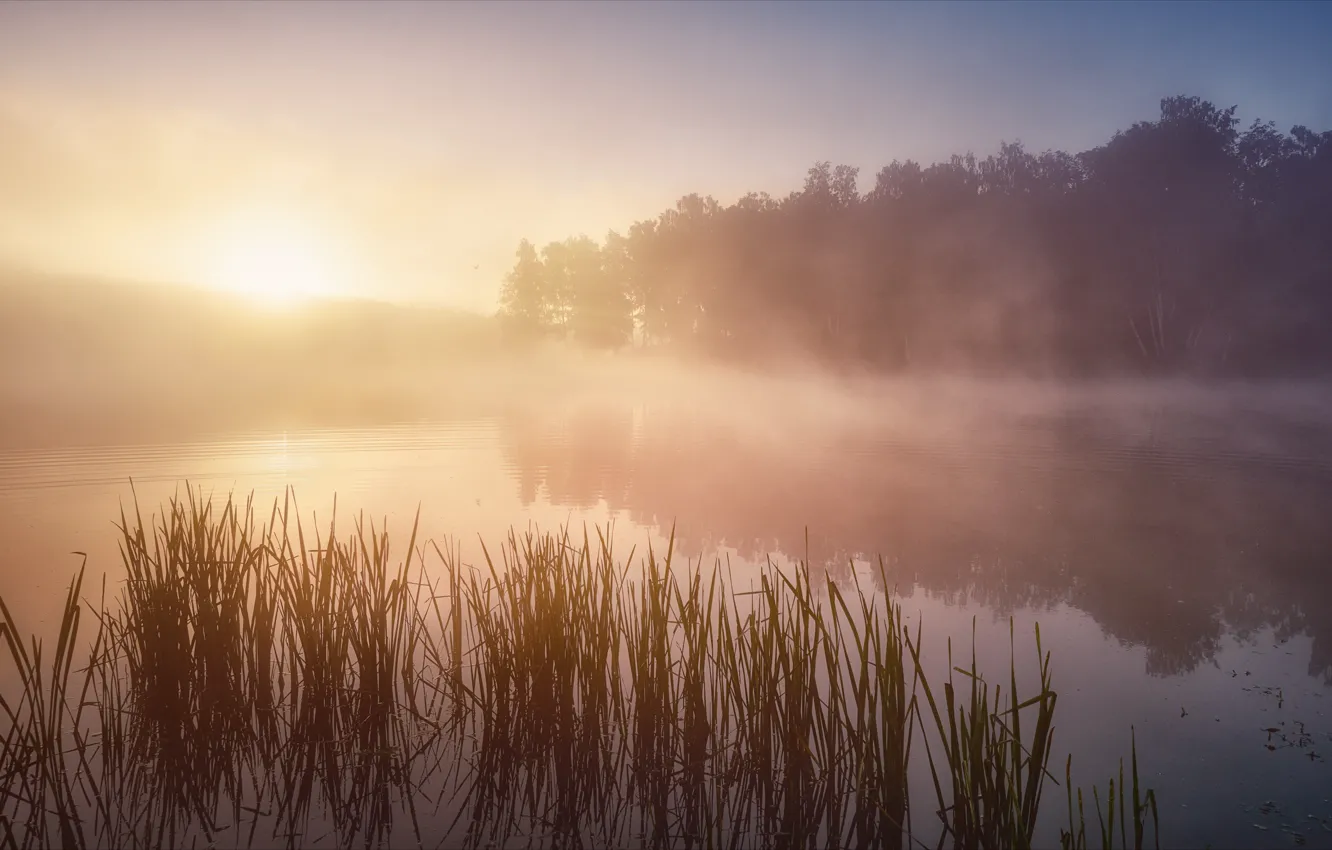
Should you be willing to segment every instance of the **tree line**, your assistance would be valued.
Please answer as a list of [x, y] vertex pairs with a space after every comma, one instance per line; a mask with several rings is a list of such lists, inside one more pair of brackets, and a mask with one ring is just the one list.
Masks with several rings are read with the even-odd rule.
[[1241, 132], [1235, 107], [1221, 108], [1195, 96], [1163, 98], [1157, 120], [1139, 122], [1089, 151], [1031, 153], [1015, 141], [983, 159], [961, 154], [929, 166], [895, 161], [880, 170], [868, 194], [858, 191], [858, 168], [821, 161], [810, 168], [802, 188], [782, 198], [754, 192], [725, 207], [710, 196], [688, 195], [659, 215], [597, 241], [581, 235], [538, 248], [524, 239], [501, 291], [500, 315], [508, 331], [520, 337], [555, 336], [597, 347], [667, 346], [721, 357], [762, 361], [784, 356], [814, 357], [827, 364], [880, 370], [998, 372], [1052, 375], [1179, 374], [1246, 376], [1328, 373], [1332, 363], [1332, 131], [1318, 133], [1298, 125], [1283, 133], [1270, 121], [1256, 121]]

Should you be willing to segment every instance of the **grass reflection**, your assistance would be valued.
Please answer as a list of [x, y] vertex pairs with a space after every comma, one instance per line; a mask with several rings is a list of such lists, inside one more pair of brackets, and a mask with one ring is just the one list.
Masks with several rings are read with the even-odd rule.
[[[70, 587], [53, 656], [35, 637], [25, 643], [12, 612], [0, 602], [3, 636], [18, 688], [1, 696], [0, 847], [387, 844], [487, 846], [517, 838], [551, 846], [775, 846], [902, 847], [926, 842], [963, 848], [1031, 847], [1049, 768], [1056, 695], [1037, 631], [1040, 678], [1034, 694], [1019, 694], [1016, 671], [992, 683], [975, 667], [950, 666], [941, 690], [929, 683], [918, 630], [910, 635], [896, 602], [850, 581], [769, 566], [753, 590], [739, 590], [725, 565], [672, 565], [672, 550], [616, 557], [607, 535], [513, 533], [478, 566], [464, 565], [453, 548], [418, 544], [414, 525], [401, 556], [392, 554], [388, 532], [360, 519], [341, 537], [335, 520], [307, 531], [290, 493], [260, 522], [252, 501], [213, 502], [190, 493], [145, 522], [140, 512], [119, 518], [126, 583], [112, 603], [84, 601], [82, 570]], [[1122, 771], [1104, 799], [1093, 789], [1095, 824], [1089, 831], [1084, 796], [1067, 786], [1068, 826], [1060, 830], [1064, 847], [1144, 846], [1147, 815], [1156, 829], [1155, 794], [1139, 789], [1135, 747], [1128, 797]], [[925, 752], [938, 821], [912, 824], [909, 773], [914, 744]], [[90, 639], [79, 634], [88, 613], [97, 623]]]

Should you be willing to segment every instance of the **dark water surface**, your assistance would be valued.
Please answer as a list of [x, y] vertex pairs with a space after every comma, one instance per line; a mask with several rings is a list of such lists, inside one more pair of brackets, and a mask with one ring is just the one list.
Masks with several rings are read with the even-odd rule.
[[[981, 669], [1007, 670], [1009, 617], [1015, 618], [1020, 655], [1030, 654], [1033, 622], [1053, 655], [1057, 752], [1074, 752], [1075, 781], [1104, 783], [1136, 728], [1142, 774], [1158, 792], [1165, 845], [1267, 847], [1332, 846], [1332, 441], [1332, 423], [1319, 388], [1036, 388], [859, 388], [848, 398], [798, 392], [774, 383], [743, 395], [662, 401], [585, 393], [566, 403], [522, 406], [479, 417], [320, 429], [158, 433], [146, 422], [137, 441], [121, 427], [112, 441], [99, 436], [96, 420], [0, 443], [0, 592], [30, 629], [49, 628], [82, 552], [113, 589], [119, 563], [113, 521], [135, 491], [146, 516], [187, 481], [216, 496], [253, 491], [263, 510], [292, 485], [305, 514], [327, 520], [336, 494], [341, 519], [363, 510], [405, 538], [419, 504], [424, 537], [457, 537], [465, 558], [479, 558], [478, 536], [497, 544], [511, 526], [613, 523], [617, 549], [665, 545], [674, 528], [676, 558], [729, 558], [733, 568], [803, 557], [839, 575], [882, 556], [887, 580], [934, 647], [969, 645], [974, 617]], [[1049, 786], [1046, 806], [1062, 816], [1063, 788]]]

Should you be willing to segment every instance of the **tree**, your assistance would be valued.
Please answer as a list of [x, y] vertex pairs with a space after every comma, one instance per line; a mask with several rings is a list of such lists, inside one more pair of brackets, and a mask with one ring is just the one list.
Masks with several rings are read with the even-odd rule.
[[547, 289], [545, 271], [535, 249], [528, 240], [523, 239], [517, 249], [515, 266], [506, 277], [500, 294], [500, 315], [519, 336], [532, 337], [543, 332], [547, 326]]
[[554, 335], [562, 338], [568, 335], [573, 311], [574, 289], [572, 274], [570, 247], [574, 240], [548, 243], [542, 250], [545, 283], [543, 303], [546, 325]]
[[627, 293], [621, 276], [612, 277], [604, 263], [606, 256], [594, 241], [584, 235], [564, 242], [564, 260], [570, 294], [570, 326], [574, 339], [592, 347], [619, 348], [628, 342], [632, 329], [631, 309]]
[[765, 359], [781, 353], [842, 366], [927, 370], [960, 369], [1071, 375], [1198, 373], [1249, 375], [1332, 370], [1332, 340], [1323, 331], [1332, 318], [1332, 134], [1295, 126], [1288, 135], [1259, 120], [1241, 134], [1235, 109], [1184, 96], [1164, 98], [1155, 120], [1140, 121], [1088, 151], [1029, 153], [1020, 142], [1005, 142], [990, 156], [956, 155], [927, 166], [896, 160], [880, 170], [868, 195], [858, 193], [858, 168], [819, 160], [807, 171], [801, 188], [780, 199], [752, 192], [727, 207], [697, 192], [598, 244], [584, 237], [549, 244], [540, 256], [527, 244], [505, 289], [505, 310], [591, 346], [619, 346], [636, 331], [645, 344], [689, 345], [729, 358]]

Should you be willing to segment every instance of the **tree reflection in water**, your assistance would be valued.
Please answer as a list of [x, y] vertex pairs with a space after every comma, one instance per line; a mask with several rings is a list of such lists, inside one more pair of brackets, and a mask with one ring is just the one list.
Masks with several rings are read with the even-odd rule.
[[1279, 639], [1306, 632], [1314, 639], [1309, 673], [1332, 683], [1332, 616], [1308, 600], [1326, 597], [1328, 580], [1320, 555], [1332, 550], [1332, 534], [1319, 512], [1332, 496], [1332, 473], [1315, 463], [1214, 445], [1134, 443], [1071, 415], [976, 435], [967, 442], [863, 428], [816, 434], [757, 430], [692, 409], [589, 405], [549, 422], [531, 418], [505, 421], [502, 431], [505, 452], [526, 504], [541, 496], [558, 506], [587, 507], [601, 503], [665, 534], [674, 526], [677, 552], [694, 559], [725, 549], [743, 560], [761, 562], [765, 557], [804, 558], [846, 576], [851, 561], [884, 559], [889, 583], [958, 605], [990, 609], [999, 615], [1066, 604], [1090, 615], [1111, 638], [1145, 648], [1149, 675], [1182, 674], [1214, 659], [1226, 635], [1249, 639], [1260, 629], [1274, 629]]

